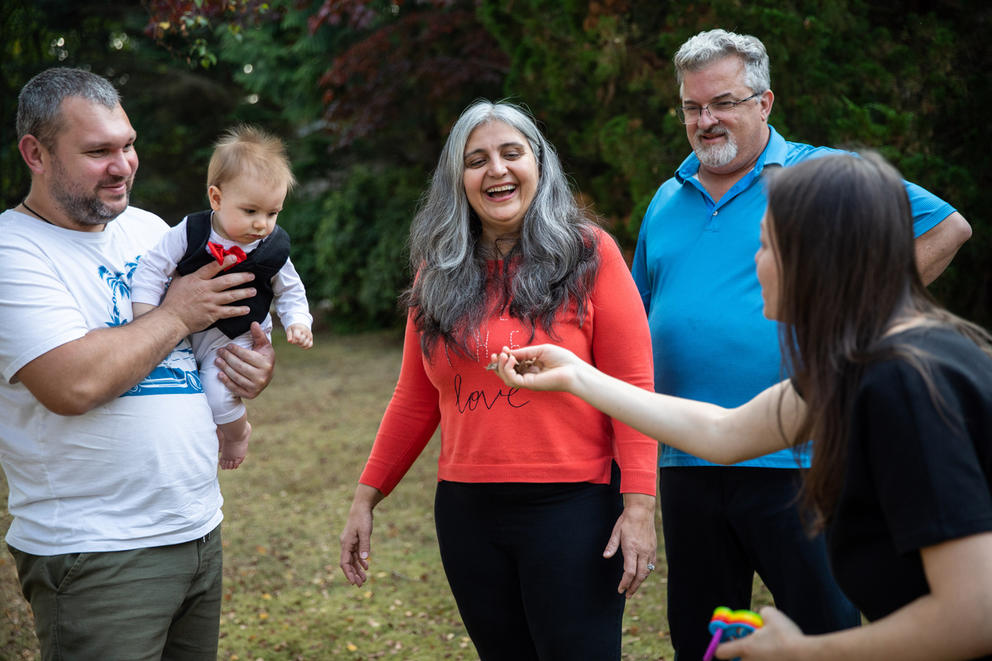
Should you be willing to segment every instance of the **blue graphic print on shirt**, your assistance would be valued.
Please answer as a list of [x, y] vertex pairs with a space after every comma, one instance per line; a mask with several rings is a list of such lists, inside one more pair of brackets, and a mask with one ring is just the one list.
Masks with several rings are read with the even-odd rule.
[[[170, 394], [195, 394], [203, 391], [192, 350], [184, 339], [173, 350], [144, 380], [127, 391], [121, 396], [136, 396]], [[137, 264], [137, 260], [125, 263], [125, 272], [114, 272], [103, 266], [99, 266], [98, 273], [111, 290], [111, 320], [105, 323], [110, 327], [122, 326], [128, 323], [130, 315], [122, 314], [121, 305], [130, 306], [130, 282]]]
[[103, 281], [107, 284], [111, 291], [111, 320], [106, 323], [110, 328], [126, 324], [128, 320], [126, 316], [121, 314], [120, 306], [122, 299], [130, 303], [130, 280], [137, 265], [137, 261], [125, 263], [126, 272], [114, 272], [102, 265], [98, 269], [98, 273]]

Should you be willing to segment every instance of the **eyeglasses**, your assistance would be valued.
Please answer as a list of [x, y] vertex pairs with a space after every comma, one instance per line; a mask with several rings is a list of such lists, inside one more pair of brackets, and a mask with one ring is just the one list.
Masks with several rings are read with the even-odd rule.
[[693, 124], [698, 122], [704, 109], [712, 118], [716, 119], [733, 113], [738, 105], [760, 96], [764, 92], [757, 92], [746, 98], [735, 101], [720, 101], [701, 106], [695, 105], [681, 105], [676, 107], [676, 113], [681, 123], [686, 124]]

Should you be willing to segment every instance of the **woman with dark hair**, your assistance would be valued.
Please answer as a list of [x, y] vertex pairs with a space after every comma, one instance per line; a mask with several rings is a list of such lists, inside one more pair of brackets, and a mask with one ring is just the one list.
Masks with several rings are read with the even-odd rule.
[[567, 394], [508, 391], [485, 371], [490, 355], [501, 347], [552, 341], [566, 346], [607, 373], [652, 390], [652, 369], [647, 320], [629, 271], [616, 244], [575, 201], [554, 150], [527, 114], [511, 104], [478, 102], [466, 109], [451, 129], [428, 191], [410, 228], [410, 261], [416, 276], [405, 298], [409, 309], [400, 377], [359, 482], [341, 539], [341, 566], [348, 581], [360, 587], [367, 578], [373, 508], [396, 486], [440, 424], [441, 440], [434, 516], [443, 566], [466, 628], [482, 660], [619, 660], [624, 595], [632, 595], [654, 566], [656, 547], [654, 520], [657, 443]]
[[[644, 392], [600, 373], [564, 349], [548, 345], [502, 352], [497, 371], [509, 386], [570, 391], [605, 412], [670, 445], [720, 463], [731, 463], [789, 445], [799, 451], [813, 438], [813, 461], [803, 486], [803, 496], [814, 515], [810, 527], [825, 530], [832, 569], [840, 586], [872, 624], [819, 636], [805, 636], [775, 608], [763, 609], [765, 628], [744, 639], [719, 646], [718, 658], [767, 659], [992, 659], [992, 339], [987, 332], [937, 306], [922, 285], [915, 265], [910, 207], [899, 174], [878, 156], [831, 155], [787, 168], [771, 179], [760, 247], [755, 258], [767, 316], [782, 322], [780, 338], [790, 377], [735, 410]], [[519, 375], [514, 367], [526, 359], [528, 367]]]

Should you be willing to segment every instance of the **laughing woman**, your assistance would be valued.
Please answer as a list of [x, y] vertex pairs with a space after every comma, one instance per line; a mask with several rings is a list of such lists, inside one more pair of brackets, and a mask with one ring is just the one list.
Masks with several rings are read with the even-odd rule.
[[[912, 221], [904, 186], [896, 170], [876, 156], [837, 155], [786, 168], [771, 180], [756, 265], [767, 316], [782, 322], [781, 342], [792, 376], [735, 410], [645, 392], [602, 374], [561, 347], [547, 346], [505, 351], [499, 358], [499, 375], [511, 386], [568, 391], [665, 443], [715, 462], [728, 464], [814, 439], [812, 465], [804, 482], [805, 500], [818, 515], [812, 526], [825, 529], [831, 566], [840, 587], [872, 623], [866, 626], [823, 635], [805, 636], [781, 612], [764, 608], [765, 627], [746, 638], [719, 646], [717, 658], [817, 660], [821, 659], [927, 661], [992, 658], [992, 338], [981, 328], [952, 315], [932, 301], [921, 283], [914, 259]], [[522, 376], [513, 369], [518, 360], [534, 361]]]
[[[410, 228], [411, 265], [417, 276], [407, 294], [408, 316], [401, 373], [357, 488], [341, 541], [341, 567], [350, 583], [361, 585], [367, 578], [373, 508], [395, 487], [440, 425], [441, 441], [434, 516], [443, 566], [467, 631], [483, 661], [619, 660], [624, 595], [632, 595], [654, 566], [656, 547], [654, 513], [657, 443], [568, 394], [508, 391], [485, 370], [493, 351], [534, 342], [557, 342], [611, 375], [652, 390], [651, 350], [646, 318], [630, 273], [616, 244], [576, 205], [554, 150], [525, 112], [510, 104], [478, 102], [466, 109], [451, 130], [424, 201]], [[620, 545], [606, 548], [612, 533]]]

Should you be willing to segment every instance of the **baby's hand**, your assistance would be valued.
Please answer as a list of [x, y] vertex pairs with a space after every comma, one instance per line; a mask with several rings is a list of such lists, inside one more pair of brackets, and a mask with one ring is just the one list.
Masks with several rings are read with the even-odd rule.
[[287, 339], [289, 343], [299, 346], [304, 349], [308, 349], [312, 347], [313, 343], [313, 337], [310, 329], [304, 325], [300, 324], [293, 324], [286, 328]]

